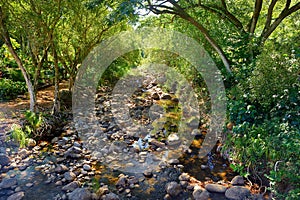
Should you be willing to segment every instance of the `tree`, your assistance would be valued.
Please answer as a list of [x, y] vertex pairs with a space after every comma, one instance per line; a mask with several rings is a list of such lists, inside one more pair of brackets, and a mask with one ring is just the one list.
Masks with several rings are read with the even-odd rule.
[[80, 65], [89, 52], [106, 37], [117, 32], [128, 28], [124, 20], [120, 20], [113, 24], [110, 17], [112, 11], [108, 10], [106, 5], [102, 3], [90, 5], [88, 1], [81, 1], [77, 0], [72, 2], [72, 4], [66, 4], [63, 11], [62, 20], [59, 22], [57, 30], [55, 32], [55, 37], [57, 41], [57, 55], [59, 60], [67, 71], [70, 76], [69, 79], [69, 89], [72, 89], [78, 69]]
[[30, 98], [30, 109], [33, 113], [35, 110], [36, 100], [33, 86], [28, 73], [23, 64], [15, 49], [14, 49], [10, 39], [10, 36], [6, 25], [6, 21], [7, 17], [6, 14], [8, 13], [3, 12], [1, 5], [0, 8], [0, 15], [1, 37], [4, 42], [7, 46], [10, 52], [13, 56], [16, 62], [22, 73], [25, 80]]
[[[249, 52], [251, 55], [248, 59], [249, 63], [258, 55], [259, 55], [266, 41], [270, 36], [282, 22], [286, 18], [296, 12], [300, 9], [300, 2], [296, 3], [288, 0], [283, 4], [277, 0], [273, 0], [269, 3], [264, 2], [261, 0], [256, 0], [253, 6], [249, 1], [231, 1], [226, 2], [225, 0], [213, 1], [209, 0], [205, 1], [185, 1], [163, 0], [151, 1], [153, 0], [149, 0], [145, 1], [138, 1], [137, 3], [145, 5], [145, 7], [154, 13], [159, 15], [166, 14], [170, 14], [185, 20], [199, 30], [210, 44], [214, 48], [221, 58], [228, 73], [231, 73], [231, 62], [219, 43], [216, 40], [211, 33], [211, 31], [206, 28], [209, 23], [203, 16], [209, 14], [220, 21], [226, 21], [226, 23], [234, 28], [244, 40], [246, 44], [244, 45], [250, 47]], [[245, 12], [241, 13], [240, 9], [236, 9], [239, 5], [245, 7]], [[252, 13], [250, 18], [248, 17], [248, 13]], [[262, 15], [266, 16], [263, 19]], [[228, 32], [229, 34], [233, 32]]]

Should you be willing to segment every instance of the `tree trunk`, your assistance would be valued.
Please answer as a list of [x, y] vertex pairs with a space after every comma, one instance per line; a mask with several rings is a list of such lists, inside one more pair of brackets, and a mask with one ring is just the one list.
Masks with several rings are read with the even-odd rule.
[[1, 31], [1, 35], [4, 41], [7, 46], [10, 53], [11, 53], [15, 60], [22, 73], [25, 80], [30, 98], [30, 111], [35, 112], [36, 106], [36, 100], [33, 86], [30, 79], [29, 75], [26, 70], [21, 60], [17, 54], [15, 50], [12, 45], [8, 31], [5, 24], [4, 15], [2, 11], [2, 7], [0, 7], [0, 21]]
[[52, 114], [55, 114], [59, 112], [60, 110], [60, 106], [59, 89], [59, 71], [58, 60], [57, 53], [55, 47], [53, 47], [54, 66], [55, 68], [55, 85], [54, 98], [54, 102], [52, 112]]

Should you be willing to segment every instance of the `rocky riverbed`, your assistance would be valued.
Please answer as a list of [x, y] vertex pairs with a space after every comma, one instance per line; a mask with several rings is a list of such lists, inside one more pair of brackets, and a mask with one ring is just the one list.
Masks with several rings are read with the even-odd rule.
[[[77, 200], [102, 199], [106, 200], [125, 199], [172, 199], [176, 200], [189, 199], [211, 199], [215, 200], [230, 199], [264, 199], [256, 187], [251, 185], [240, 176], [235, 176], [229, 167], [229, 162], [221, 156], [216, 147], [208, 156], [202, 159], [197, 158], [197, 151], [205, 135], [205, 128], [199, 126], [199, 130], [193, 133], [194, 139], [190, 145], [181, 142], [181, 136], [177, 134], [180, 108], [175, 94], [163, 91], [155, 81], [151, 81], [141, 86], [126, 103], [130, 108], [130, 116], [136, 122], [145, 126], [158, 119], [164, 119], [164, 123], [157, 123], [150, 132], [142, 136], [131, 135], [129, 131], [123, 131], [116, 121], [111, 109], [111, 98], [112, 90], [109, 86], [99, 88], [96, 98], [96, 112], [102, 135], [93, 134], [82, 136], [77, 130], [78, 124], [71, 121], [64, 127], [60, 136], [52, 138], [51, 141], [32, 141], [28, 147], [19, 149], [13, 141], [7, 139], [9, 132], [2, 127], [0, 154], [0, 200], [37, 199], [64, 199]], [[182, 155], [179, 157], [163, 156], [162, 152], [174, 149], [174, 145]], [[90, 142], [101, 143], [101, 149], [91, 148]], [[153, 104], [157, 105], [156, 109], [150, 108]], [[136, 166], [136, 171], [128, 169], [128, 165], [133, 170]]]

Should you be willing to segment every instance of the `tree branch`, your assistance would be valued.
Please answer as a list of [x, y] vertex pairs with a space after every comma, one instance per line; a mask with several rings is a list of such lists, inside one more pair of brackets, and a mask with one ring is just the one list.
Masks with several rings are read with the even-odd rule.
[[300, 2], [296, 4], [290, 8], [289, 9], [290, 4], [290, 0], [287, 0], [286, 6], [282, 11], [280, 14], [270, 26], [266, 28], [265, 32], [263, 32], [261, 36], [262, 38], [262, 39], [261, 43], [263, 44], [267, 39], [274, 31], [281, 22], [287, 17], [293, 13], [299, 10], [300, 8]]
[[256, 0], [253, 14], [251, 19], [248, 25], [248, 32], [252, 34], [253, 34], [256, 28], [256, 27], [258, 20], [262, 7], [262, 0]]

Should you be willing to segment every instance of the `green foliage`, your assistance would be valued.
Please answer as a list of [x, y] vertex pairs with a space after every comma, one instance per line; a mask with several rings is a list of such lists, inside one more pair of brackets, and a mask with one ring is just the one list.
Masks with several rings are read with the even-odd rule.
[[12, 131], [11, 138], [18, 142], [19, 142], [20, 147], [22, 148], [26, 146], [27, 145], [27, 141], [28, 137], [27, 133], [23, 131], [22, 127], [19, 126], [14, 124], [12, 127]]
[[281, 184], [288, 184], [294, 188], [300, 188], [300, 173], [298, 169], [300, 168], [300, 134], [299, 129], [290, 125], [289, 123], [282, 123], [275, 119], [271, 121], [266, 121], [260, 125], [252, 125], [249, 123], [240, 124], [234, 127], [233, 132], [234, 134], [230, 136], [229, 140], [233, 145], [232, 157], [236, 163], [231, 167], [236, 171], [243, 175], [250, 173], [248, 170], [250, 167], [251, 173], [256, 174], [262, 178], [265, 176], [269, 180], [271, 189], [279, 194], [284, 191], [278, 191]]
[[27, 144], [28, 139], [31, 138], [35, 137], [38, 130], [42, 125], [44, 121], [42, 114], [37, 114], [33, 112], [29, 111], [26, 111], [25, 114], [25, 122], [23, 127], [17, 125], [13, 125], [12, 130], [11, 138], [18, 142], [19, 142], [21, 148], [26, 146]]
[[26, 130], [30, 133], [35, 131], [41, 126], [43, 122], [43, 118], [41, 114], [37, 114], [33, 112], [29, 111], [26, 111], [25, 114], [25, 118], [28, 125], [25, 126]]
[[281, 54], [274, 52], [263, 52], [257, 59], [255, 68], [252, 73], [248, 80], [251, 91], [251, 97], [252, 101], [256, 101], [263, 107], [268, 110], [270, 107], [274, 106], [281, 97], [293, 84], [297, 82], [298, 77], [298, 73], [300, 70], [300, 59], [296, 59], [294, 55]]
[[0, 100], [9, 100], [17, 97], [17, 95], [22, 94], [23, 94], [27, 91], [25, 82], [16, 81], [14, 82], [13, 80], [4, 78], [2, 79], [0, 79]]
[[[249, 67], [255, 67], [252, 75], [241, 82], [229, 92], [228, 111], [229, 119], [236, 124], [228, 138], [226, 145], [227, 149], [230, 147], [232, 151], [231, 155], [234, 161], [231, 167], [242, 175], [246, 176], [250, 174], [250, 178], [258, 180], [268, 180], [270, 184], [270, 189], [275, 193], [278, 198], [292, 199], [299, 192], [300, 174], [298, 169], [300, 168], [300, 118], [299, 114], [300, 110], [300, 82], [298, 78], [299, 62], [294, 56], [280, 55], [273, 52], [270, 56], [263, 54], [259, 56], [256, 63]], [[289, 191], [285, 190], [290, 187]]]

